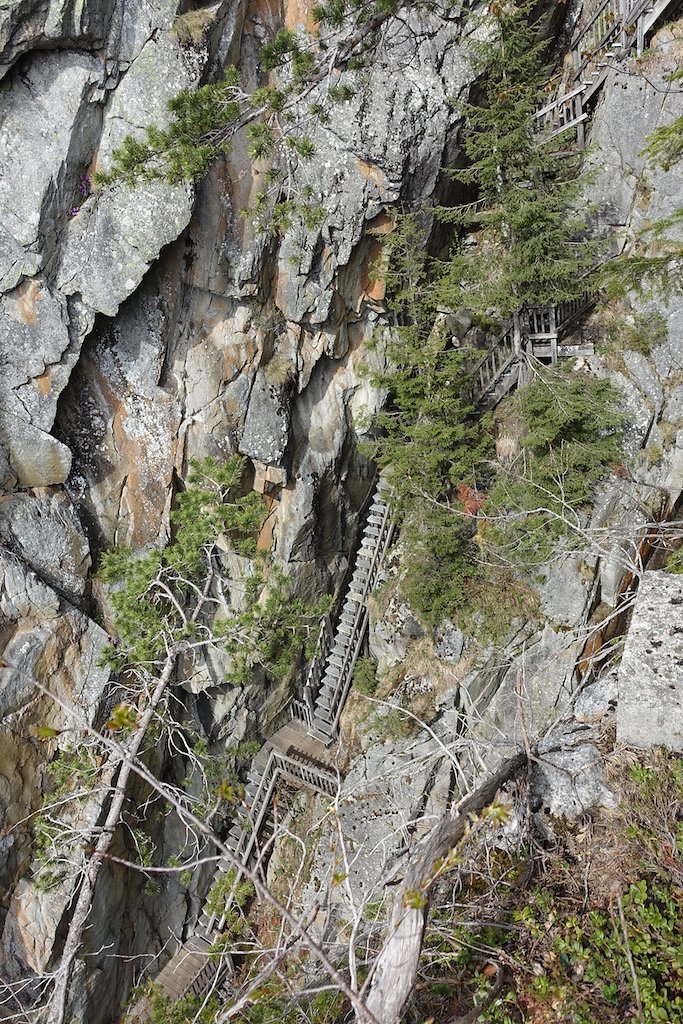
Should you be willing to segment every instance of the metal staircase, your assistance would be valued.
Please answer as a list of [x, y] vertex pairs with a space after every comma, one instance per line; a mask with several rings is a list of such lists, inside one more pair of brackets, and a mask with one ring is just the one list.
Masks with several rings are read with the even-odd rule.
[[585, 137], [584, 123], [587, 119], [589, 105], [603, 84], [610, 69], [634, 51], [638, 58], [642, 55], [648, 35], [666, 11], [680, 5], [680, 0], [636, 0], [635, 4], [627, 0], [602, 0], [572, 40], [571, 49], [573, 66], [569, 88], [561, 87], [551, 101], [537, 113], [541, 132], [545, 140], [549, 141], [570, 130], [576, 130], [578, 147], [583, 148]]

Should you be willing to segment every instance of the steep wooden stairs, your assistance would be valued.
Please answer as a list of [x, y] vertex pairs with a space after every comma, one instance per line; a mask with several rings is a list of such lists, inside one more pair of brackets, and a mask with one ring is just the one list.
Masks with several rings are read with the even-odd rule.
[[[340, 716], [350, 689], [354, 669], [368, 626], [367, 598], [377, 582], [384, 554], [391, 542], [393, 530], [385, 482], [380, 480], [370, 504], [351, 579], [335, 627], [328, 615], [323, 619], [315, 653], [305, 680], [303, 700], [292, 700], [288, 706], [289, 721], [273, 735], [255, 757], [247, 780], [242, 808], [226, 839], [226, 846], [241, 865], [254, 866], [265, 854], [273, 830], [272, 799], [278, 788], [284, 785], [310, 789], [330, 798], [336, 794], [340, 779], [334, 767], [334, 742], [338, 733]], [[175, 1001], [189, 994], [205, 995], [224, 986], [234, 971], [229, 953], [213, 954], [211, 948], [226, 928], [230, 899], [220, 915], [205, 906], [195, 929], [154, 980], [164, 994]], [[131, 1024], [151, 1019], [149, 1001], [142, 997], [125, 1018]], [[214, 884], [231, 871], [236, 874], [234, 864], [223, 858], [217, 862]]]
[[579, 147], [583, 147], [585, 140], [585, 122], [591, 105], [605, 81], [609, 70], [631, 54], [641, 57], [648, 37], [664, 14], [680, 5], [680, 0], [634, 0], [599, 0], [598, 4], [584, 4], [584, 13], [588, 16], [571, 41], [572, 69], [569, 87], [561, 86], [553, 98], [537, 114], [544, 137], [549, 140], [569, 131], [575, 131]]
[[577, 298], [560, 304], [527, 308], [520, 311], [504, 326], [486, 353], [470, 370], [470, 400], [481, 411], [491, 410], [512, 390], [526, 382], [527, 368], [531, 359], [554, 365], [560, 358], [593, 354], [593, 344], [563, 345], [563, 341], [580, 318], [584, 316], [595, 303], [596, 295], [587, 291]]
[[[272, 798], [279, 785], [303, 787], [332, 798], [339, 784], [332, 748], [368, 624], [368, 597], [375, 586], [393, 531], [386, 484], [380, 481], [370, 505], [352, 576], [336, 625], [328, 615], [322, 621], [316, 649], [303, 686], [303, 699], [293, 699], [286, 710], [290, 720], [260, 750], [249, 773], [242, 811], [228, 833], [226, 845], [241, 865], [253, 865], [262, 858], [273, 830]], [[680, 0], [601, 0], [572, 41], [573, 71], [569, 89], [563, 89], [537, 114], [545, 140], [575, 129], [578, 145], [582, 147], [589, 106], [603, 84], [609, 69], [633, 51], [640, 57], [648, 35], [667, 9], [680, 5]], [[554, 364], [560, 357], [591, 353], [591, 346], [568, 346], [561, 344], [572, 326], [592, 305], [595, 297], [589, 292], [570, 302], [521, 310], [502, 329], [485, 355], [471, 369], [471, 400], [482, 411], [493, 408], [514, 388], [524, 383], [529, 358]], [[205, 907], [195, 929], [154, 980], [163, 992], [175, 1001], [191, 993], [202, 995], [221, 989], [234, 971], [229, 953], [214, 956], [210, 950], [225, 928], [229, 904], [220, 915]], [[143, 997], [126, 1016], [129, 1024], [150, 1020], [150, 1005]], [[218, 862], [214, 882], [235, 869], [225, 858]]]

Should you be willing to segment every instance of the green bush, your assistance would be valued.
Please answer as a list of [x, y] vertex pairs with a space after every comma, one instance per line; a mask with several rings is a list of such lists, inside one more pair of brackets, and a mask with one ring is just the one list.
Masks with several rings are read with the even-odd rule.
[[353, 680], [352, 684], [355, 691], [366, 696], [372, 696], [376, 691], [378, 683], [376, 672], [375, 665], [372, 659], [368, 657], [358, 659], [356, 663], [353, 674]]
[[666, 568], [670, 573], [679, 574], [683, 574], [683, 546], [671, 554], [668, 559], [666, 564]]
[[567, 370], [553, 370], [536, 377], [532, 384], [518, 392], [514, 399], [522, 424], [521, 453], [509, 466], [500, 468], [484, 511], [490, 523], [485, 528], [486, 541], [504, 554], [505, 560], [526, 570], [544, 562], [552, 553], [559, 539], [581, 524], [581, 514], [589, 505], [598, 482], [620, 458], [623, 416], [618, 408], [619, 392], [609, 382]]

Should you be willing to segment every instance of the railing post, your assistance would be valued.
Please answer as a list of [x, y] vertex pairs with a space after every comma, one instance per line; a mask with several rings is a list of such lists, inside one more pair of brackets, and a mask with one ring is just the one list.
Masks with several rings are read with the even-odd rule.
[[549, 332], [551, 335], [550, 341], [551, 351], [551, 365], [555, 365], [557, 363], [558, 353], [558, 339], [557, 316], [557, 308], [555, 305], [551, 305], [549, 309]]
[[513, 336], [514, 340], [513, 342], [515, 355], [520, 356], [523, 349], [523, 338], [520, 315], [519, 311], [516, 311], [513, 315]]
[[628, 35], [627, 30], [629, 6], [629, 0], [620, 0], [620, 17], [621, 25], [620, 40], [622, 52], [625, 56], [628, 48]]

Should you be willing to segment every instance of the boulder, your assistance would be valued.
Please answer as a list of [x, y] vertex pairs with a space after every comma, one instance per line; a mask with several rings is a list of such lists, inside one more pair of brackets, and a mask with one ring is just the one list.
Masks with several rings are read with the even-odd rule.
[[643, 575], [638, 590], [618, 676], [617, 740], [642, 749], [660, 745], [683, 752], [683, 576], [670, 574], [664, 571], [649, 571]]

